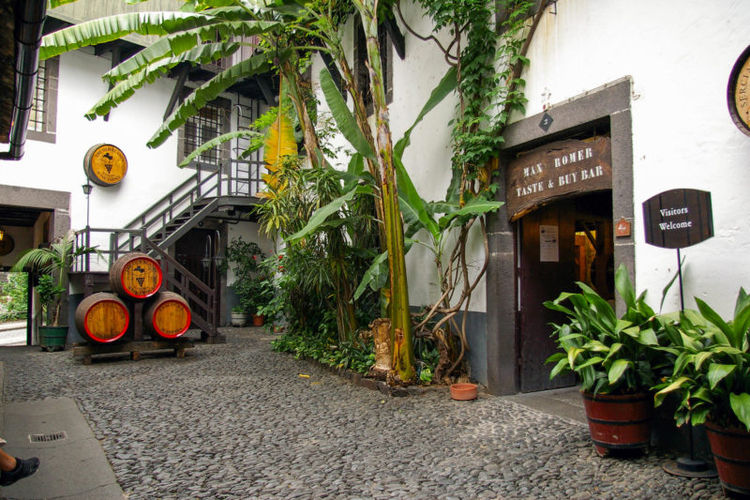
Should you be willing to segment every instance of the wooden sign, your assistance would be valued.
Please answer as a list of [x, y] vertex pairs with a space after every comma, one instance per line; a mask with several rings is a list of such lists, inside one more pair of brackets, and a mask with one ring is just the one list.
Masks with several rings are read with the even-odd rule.
[[713, 236], [713, 228], [711, 198], [710, 192], [691, 189], [675, 189], [660, 193], [642, 203], [643, 207], [646, 242], [659, 247], [668, 248], [683, 248], [699, 243]]
[[619, 238], [624, 237], [629, 237], [631, 234], [631, 223], [623, 217], [615, 224], [615, 236]]
[[750, 135], [750, 45], [741, 55], [735, 64], [731, 72], [727, 92], [727, 102], [732, 119], [740, 130], [747, 135]]
[[108, 144], [99, 144], [90, 148], [87, 152], [84, 158], [84, 170], [87, 176], [92, 182], [101, 186], [110, 186], [118, 184], [126, 176], [128, 165], [127, 160], [124, 154], [118, 147]]
[[509, 162], [506, 168], [506, 203], [511, 222], [531, 211], [552, 200], [573, 194], [611, 189], [612, 179], [610, 137], [597, 137], [589, 141], [571, 140], [555, 142], [527, 152]]

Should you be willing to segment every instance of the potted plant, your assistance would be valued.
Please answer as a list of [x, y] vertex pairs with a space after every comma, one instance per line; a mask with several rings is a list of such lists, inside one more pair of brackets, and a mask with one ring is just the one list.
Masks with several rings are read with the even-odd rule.
[[699, 298], [695, 298], [699, 311], [686, 311], [673, 318], [660, 319], [670, 345], [661, 348], [675, 356], [672, 373], [663, 383], [656, 386], [655, 405], [660, 405], [668, 394], [675, 392], [682, 397], [675, 411], [675, 419], [678, 426], [688, 423], [695, 425], [705, 424], [709, 442], [722, 486], [726, 489], [746, 496], [750, 494], [750, 297], [741, 287], [735, 303], [733, 319], [726, 321], [712, 308]]
[[582, 293], [563, 293], [553, 301], [544, 302], [545, 307], [566, 314], [568, 322], [553, 325], [553, 335], [560, 350], [548, 358], [547, 362], [556, 363], [550, 374], [550, 379], [562, 373], [573, 372], [580, 381], [591, 436], [598, 454], [604, 456], [614, 449], [635, 449], [647, 447], [650, 440], [650, 423], [653, 405], [648, 392], [656, 380], [654, 373], [659, 363], [658, 352], [651, 348], [658, 345], [654, 321], [654, 311], [645, 303], [645, 292], [637, 297], [625, 267], [620, 265], [615, 276], [615, 285], [627, 308], [621, 318], [617, 318], [612, 306], [587, 284], [576, 282]]
[[40, 336], [40, 345], [44, 350], [51, 351], [64, 349], [67, 336], [68, 326], [60, 324], [62, 300], [67, 291], [67, 275], [77, 257], [96, 250], [88, 247], [74, 247], [74, 233], [70, 232], [52, 243], [49, 247], [32, 249], [24, 253], [12, 268], [11, 271], [31, 271], [39, 274], [38, 282], [36, 288], [39, 294], [42, 308], [42, 319], [43, 325], [39, 328]]
[[247, 314], [244, 309], [243, 306], [238, 304], [232, 307], [231, 312], [231, 322], [232, 326], [239, 327], [245, 326], [247, 322]]
[[227, 249], [227, 259], [232, 265], [235, 280], [231, 287], [239, 300], [239, 304], [233, 308], [233, 312], [243, 312], [249, 316], [253, 316], [253, 324], [258, 327], [263, 324], [262, 318], [258, 314], [258, 310], [267, 303], [266, 296], [267, 285], [263, 282], [268, 281], [260, 263], [266, 258], [259, 246], [253, 242], [246, 242], [240, 237], [230, 243]]

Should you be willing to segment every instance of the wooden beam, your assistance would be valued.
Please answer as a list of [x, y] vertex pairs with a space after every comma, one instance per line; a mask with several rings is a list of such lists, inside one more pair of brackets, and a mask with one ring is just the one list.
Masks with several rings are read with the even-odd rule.
[[172, 113], [177, 102], [180, 97], [191, 66], [188, 64], [181, 64], [178, 69], [177, 80], [165, 112], [163, 119], [166, 121]]
[[262, 76], [256, 76], [255, 80], [265, 100], [267, 105], [272, 106], [276, 106], [276, 97], [273, 92], [272, 87], [269, 81], [268, 77]]
[[401, 59], [405, 60], [405, 39], [398, 26], [394, 18], [387, 18], [384, 22], [385, 27], [394, 48]]
[[335, 84], [344, 98], [346, 98], [345, 92], [344, 90], [343, 79], [339, 72], [337, 67], [332, 57], [328, 52], [320, 51], [319, 53], [326, 67], [329, 71]]
[[[111, 48], [111, 69], [115, 68], [118, 65], [122, 62], [123, 58], [122, 50], [122, 46], [118, 44], [114, 44]], [[103, 117], [104, 121], [109, 121], [110, 112], [109, 112]], [[114, 86], [114, 83], [109, 83], [108, 91], [109, 90], [111, 91]]]

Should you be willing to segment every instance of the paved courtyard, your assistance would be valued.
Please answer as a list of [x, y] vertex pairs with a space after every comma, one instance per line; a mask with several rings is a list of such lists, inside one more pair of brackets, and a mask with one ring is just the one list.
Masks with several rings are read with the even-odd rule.
[[122, 358], [83, 365], [68, 352], [46, 353], [30, 347], [0, 348], [0, 360], [5, 366], [5, 401], [17, 402], [64, 396], [74, 399], [100, 443], [127, 498], [482, 498], [721, 498], [721, 490], [716, 479], [684, 479], [666, 475], [661, 468], [667, 457], [654, 453], [632, 459], [599, 458], [590, 443], [587, 428], [579, 422], [536, 411], [504, 398], [483, 395], [474, 402], [452, 402], [446, 390], [438, 389], [398, 399], [353, 384], [311, 363], [269, 350], [270, 337], [256, 329], [226, 329], [227, 344], [195, 346], [184, 359], [145, 355], [138, 363]]

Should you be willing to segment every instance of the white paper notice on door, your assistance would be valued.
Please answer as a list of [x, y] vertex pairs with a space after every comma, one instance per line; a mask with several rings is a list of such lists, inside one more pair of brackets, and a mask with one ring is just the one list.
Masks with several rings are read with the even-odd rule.
[[554, 225], [540, 225], [540, 262], [559, 262], [559, 236], [558, 226]]

